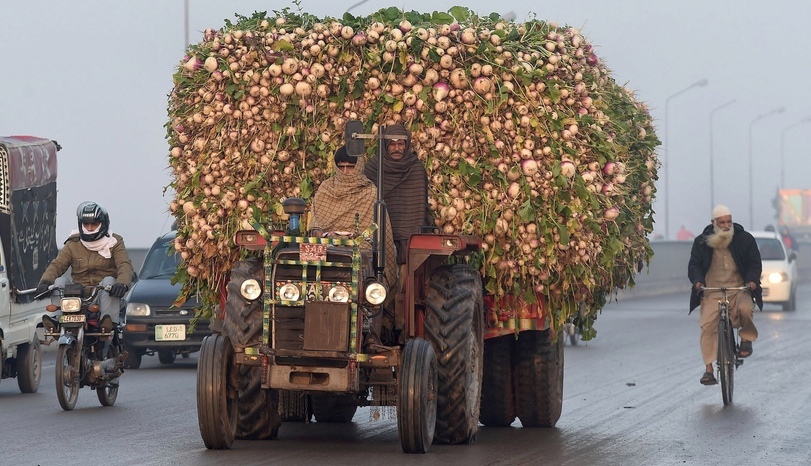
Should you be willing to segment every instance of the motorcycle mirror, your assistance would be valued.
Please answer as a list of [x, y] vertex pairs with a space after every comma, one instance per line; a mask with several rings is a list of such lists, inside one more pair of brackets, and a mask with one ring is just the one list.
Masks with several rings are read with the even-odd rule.
[[365, 151], [364, 139], [353, 137], [353, 134], [362, 134], [364, 130], [362, 122], [357, 120], [346, 121], [344, 135], [344, 143], [348, 155], [354, 157], [358, 157], [363, 155]]

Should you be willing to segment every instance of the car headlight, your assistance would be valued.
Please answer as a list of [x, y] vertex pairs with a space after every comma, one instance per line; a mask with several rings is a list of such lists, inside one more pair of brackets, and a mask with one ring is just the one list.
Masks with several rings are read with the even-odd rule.
[[151, 310], [149, 304], [137, 303], [127, 303], [126, 314], [128, 316], [141, 316], [143, 317], [151, 315]]
[[76, 298], [70, 297], [72, 298], [62, 298], [60, 306], [63, 312], [76, 312], [81, 310], [81, 298]]
[[262, 293], [262, 289], [259, 283], [256, 279], [249, 279], [241, 283], [240, 289], [240, 293], [245, 299], [250, 300], [254, 300], [258, 298]]
[[378, 282], [372, 282], [367, 285], [365, 289], [365, 293], [366, 301], [373, 305], [378, 305], [382, 304], [385, 300], [387, 296], [387, 292], [386, 287], [382, 284]]
[[281, 286], [279, 290], [279, 296], [281, 300], [288, 301], [295, 301], [299, 300], [301, 294], [299, 288], [295, 285], [291, 283], [288, 283]]
[[337, 285], [332, 287], [329, 291], [328, 296], [328, 300], [332, 302], [348, 302], [350, 294], [348, 289], [342, 285]]
[[786, 273], [782, 272], [773, 272], [768, 275], [768, 282], [771, 283], [778, 283], [789, 280], [788, 279], [788, 277]]

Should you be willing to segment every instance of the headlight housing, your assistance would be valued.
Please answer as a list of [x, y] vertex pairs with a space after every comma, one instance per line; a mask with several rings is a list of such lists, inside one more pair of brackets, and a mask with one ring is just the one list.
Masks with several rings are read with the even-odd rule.
[[81, 298], [75, 297], [69, 297], [67, 298], [62, 298], [61, 300], [60, 307], [63, 312], [77, 312], [81, 310]]
[[382, 304], [385, 300], [387, 296], [387, 291], [385, 286], [381, 283], [374, 281], [375, 282], [368, 283], [365, 289], [365, 296], [367, 302], [373, 305], [378, 305]]
[[127, 303], [126, 314], [128, 316], [139, 316], [143, 317], [151, 315], [151, 310], [149, 304], [137, 303]]
[[768, 274], [768, 282], [771, 283], [775, 284], [776, 283], [780, 283], [788, 280], [788, 275], [784, 272], [773, 272]]
[[254, 300], [258, 298], [262, 293], [262, 289], [260, 283], [255, 279], [249, 279], [241, 283], [240, 289], [240, 293], [245, 299], [250, 300]]
[[345, 286], [341, 285], [335, 285], [329, 290], [328, 295], [328, 300], [332, 302], [348, 302], [350, 295], [349, 290]]
[[279, 292], [279, 299], [286, 301], [298, 301], [301, 295], [300, 289], [294, 284], [290, 283], [286, 283], [280, 287]]

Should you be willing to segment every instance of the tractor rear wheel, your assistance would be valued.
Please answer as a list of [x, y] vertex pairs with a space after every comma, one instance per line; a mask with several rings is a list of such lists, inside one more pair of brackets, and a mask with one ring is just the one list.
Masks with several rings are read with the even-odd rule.
[[483, 305], [481, 277], [478, 271], [465, 264], [456, 264], [439, 267], [432, 272], [426, 296], [427, 307], [424, 325], [426, 339], [432, 343], [437, 359], [438, 392], [436, 429], [434, 441], [438, 443], [451, 444], [472, 443], [478, 430], [483, 368]]
[[519, 334], [515, 356], [516, 411], [519, 419], [524, 427], [554, 427], [561, 415], [563, 394], [564, 343], [562, 335], [553, 343], [551, 333], [548, 329], [543, 331], [532, 330], [524, 331]]
[[516, 417], [514, 385], [512, 378], [512, 354], [515, 343], [515, 335], [511, 334], [485, 340], [484, 345], [484, 373], [488, 375], [483, 379], [482, 390], [480, 420], [482, 424], [488, 427], [505, 427], [510, 426]]
[[[233, 343], [235, 348], [257, 347], [262, 344], [263, 332], [263, 304], [260, 299], [249, 301], [240, 294], [240, 287], [245, 280], [253, 278], [261, 281], [263, 274], [263, 261], [258, 258], [250, 258], [237, 262], [232, 269], [228, 285], [224, 321], [224, 332]], [[279, 396], [277, 391], [261, 388], [262, 367], [242, 365], [239, 369], [239, 409], [236, 435], [236, 439], [271, 439], [277, 436], [280, 421], [278, 411]]]

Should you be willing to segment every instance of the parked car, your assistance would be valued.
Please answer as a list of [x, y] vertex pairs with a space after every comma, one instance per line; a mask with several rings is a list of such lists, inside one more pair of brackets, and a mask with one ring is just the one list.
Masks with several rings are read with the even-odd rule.
[[773, 231], [752, 231], [759, 248], [762, 264], [761, 285], [763, 289], [763, 302], [768, 303], [781, 304], [784, 311], [796, 310], [796, 291], [798, 280], [796, 252], [787, 249], [779, 234]]
[[138, 279], [127, 296], [127, 303], [124, 320], [123, 342], [129, 354], [125, 362], [125, 367], [134, 369], [140, 367], [143, 356], [157, 353], [161, 364], [173, 364], [177, 355], [188, 357], [190, 353], [199, 351], [203, 338], [211, 333], [208, 320], [202, 319], [198, 320], [192, 331], [190, 327], [190, 320], [195, 316], [195, 309], [201, 304], [196, 296], [177, 308], [173, 306], [181, 289], [180, 285], [171, 283], [181, 259], [178, 254], [170, 253], [176, 233], [172, 231], [157, 239], [148, 252], [138, 275]]

